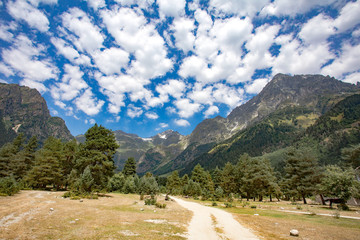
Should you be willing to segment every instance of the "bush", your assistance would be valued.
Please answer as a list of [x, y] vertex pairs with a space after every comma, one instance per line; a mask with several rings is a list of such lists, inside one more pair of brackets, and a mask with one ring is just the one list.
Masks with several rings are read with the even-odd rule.
[[226, 208], [231, 208], [236, 206], [234, 205], [233, 204], [229, 202], [225, 202], [224, 204]]
[[157, 208], [164, 209], [166, 208], [166, 204], [156, 203], [155, 204], [155, 205]]
[[296, 207], [297, 210], [302, 210], [302, 209], [301, 205], [297, 204]]
[[0, 194], [4, 196], [11, 196], [19, 192], [20, 191], [20, 187], [13, 176], [9, 177], [5, 177], [0, 179]]
[[336, 207], [340, 210], [347, 211], [349, 211], [350, 210], [348, 206], [344, 203], [340, 204]]
[[212, 206], [218, 206], [216, 202], [214, 202], [213, 201]]
[[145, 199], [145, 205], [155, 205], [156, 203], [156, 199], [151, 199], [147, 198], [149, 199]]
[[255, 205], [251, 205], [250, 208], [255, 209], [258, 207]]

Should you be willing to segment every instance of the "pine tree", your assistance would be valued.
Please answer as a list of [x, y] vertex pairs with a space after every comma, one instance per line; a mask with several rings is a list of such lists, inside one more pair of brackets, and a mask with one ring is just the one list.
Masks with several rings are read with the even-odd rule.
[[96, 124], [91, 128], [85, 133], [86, 139], [84, 143], [80, 145], [79, 156], [76, 162], [76, 166], [79, 174], [83, 174], [85, 169], [89, 166], [94, 182], [91, 187], [90, 191], [98, 191], [106, 188], [108, 182], [108, 178], [112, 176], [115, 168], [113, 158], [117, 148], [119, 147], [116, 142], [114, 134], [109, 130]]
[[62, 171], [61, 164], [63, 156], [63, 145], [60, 140], [53, 137], [49, 137], [45, 142], [43, 148], [36, 152], [35, 157], [35, 163], [32, 169], [28, 173], [25, 179], [31, 186], [38, 188], [44, 188], [48, 185], [52, 185], [58, 189], [64, 182], [63, 172]]
[[289, 189], [291, 194], [295, 197], [298, 195], [302, 197], [304, 204], [306, 204], [306, 198], [312, 194], [316, 191], [316, 186], [320, 181], [321, 176], [319, 167], [316, 159], [312, 154], [311, 150], [305, 148], [298, 150], [293, 148], [288, 151], [287, 156], [285, 169], [286, 175], [286, 185]]
[[235, 177], [235, 167], [231, 163], [227, 162], [222, 170], [221, 179], [221, 183], [220, 185], [223, 190], [225, 195], [228, 195], [232, 193], [236, 193], [238, 191], [237, 187], [237, 183]]
[[181, 188], [181, 180], [179, 176], [178, 171], [173, 171], [171, 175], [167, 177], [167, 181], [166, 186], [167, 189], [170, 194], [178, 194]]
[[114, 174], [109, 181], [108, 186], [108, 190], [111, 191], [122, 191], [125, 184], [126, 179], [124, 175], [120, 172], [121, 173]]
[[17, 166], [16, 161], [15, 163], [16, 157], [14, 156], [19, 153], [22, 147], [23, 142], [24, 138], [23, 139], [23, 134], [21, 133], [14, 139], [12, 143], [6, 143], [0, 150], [0, 177], [4, 177], [12, 175], [15, 173]]
[[34, 165], [36, 148], [37, 148], [38, 144], [37, 139], [36, 137], [32, 137], [20, 152], [17, 153], [13, 158], [13, 169], [14, 177], [18, 180], [22, 179], [28, 172], [32, 167]]
[[125, 176], [126, 177], [131, 176], [135, 176], [136, 172], [136, 163], [134, 158], [133, 157], [129, 157], [131, 158], [128, 158], [125, 164], [122, 172]]

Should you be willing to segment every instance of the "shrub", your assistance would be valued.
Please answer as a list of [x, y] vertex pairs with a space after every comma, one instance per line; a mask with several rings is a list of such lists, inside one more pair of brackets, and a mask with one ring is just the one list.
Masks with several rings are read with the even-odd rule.
[[156, 199], [147, 198], [146, 200], [145, 198], [145, 205], [155, 205], [156, 203]]
[[302, 209], [301, 205], [297, 204], [296, 207], [297, 210], [301, 210]]
[[11, 196], [19, 192], [20, 191], [20, 187], [13, 176], [9, 176], [11, 177], [5, 177], [0, 179], [0, 194], [4, 196]]
[[164, 209], [166, 208], [166, 204], [156, 203], [155, 204], [155, 205], [157, 208]]
[[250, 208], [255, 209], [258, 207], [255, 205], [251, 205]]
[[216, 202], [214, 202], [213, 201], [212, 206], [218, 206]]
[[230, 208], [234, 207], [232, 203], [228, 202], [225, 202], [224, 204], [226, 208]]
[[337, 206], [339, 210], [348, 211], [350, 210], [348, 206], [344, 203], [340, 204]]

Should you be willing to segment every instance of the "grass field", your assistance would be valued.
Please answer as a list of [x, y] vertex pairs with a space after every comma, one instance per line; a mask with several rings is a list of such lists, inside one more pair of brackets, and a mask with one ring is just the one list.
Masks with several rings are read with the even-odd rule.
[[[159, 209], [152, 206], [145, 206], [144, 201], [140, 201], [138, 195], [109, 194], [109, 197], [102, 197], [96, 200], [83, 199], [82, 201], [78, 200], [62, 199], [63, 192], [24, 191], [11, 197], [0, 197], [0, 239], [143, 239], [147, 239], [151, 240], [156, 239], [186, 239], [187, 223], [191, 220], [192, 213], [183, 209], [175, 203], [167, 201], [167, 207], [164, 209]], [[162, 197], [158, 197], [158, 202], [166, 203]]]

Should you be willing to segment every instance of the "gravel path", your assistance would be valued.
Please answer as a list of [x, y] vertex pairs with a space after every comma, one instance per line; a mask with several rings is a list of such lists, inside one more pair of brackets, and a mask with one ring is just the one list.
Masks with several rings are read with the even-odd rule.
[[204, 206], [200, 204], [183, 200], [175, 197], [172, 197], [178, 204], [187, 209], [193, 212], [193, 217], [190, 223], [188, 228], [189, 240], [196, 240], [200, 239], [215, 240], [223, 239], [238, 240], [259, 240], [256, 236], [234, 219], [232, 215], [229, 213], [220, 209], [209, 207]]

